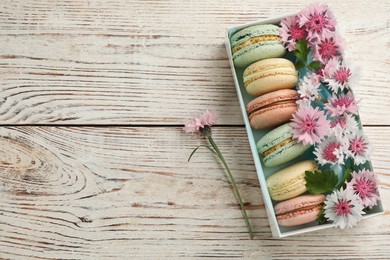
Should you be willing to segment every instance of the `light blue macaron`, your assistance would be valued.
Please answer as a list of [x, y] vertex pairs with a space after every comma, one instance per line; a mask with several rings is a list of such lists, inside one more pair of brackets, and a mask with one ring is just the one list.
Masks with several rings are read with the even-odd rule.
[[266, 24], [262, 25], [257, 25], [248, 27], [241, 30], [232, 35], [230, 41], [231, 41], [233, 61], [236, 67], [245, 67], [251, 64], [256, 61], [268, 58], [273, 58], [282, 57], [285, 53], [285, 49], [280, 40], [280, 31], [278, 26], [271, 24]]
[[293, 137], [289, 123], [286, 123], [274, 129], [268, 133], [259, 140], [257, 144], [257, 150], [262, 158], [263, 162], [266, 167], [272, 167], [280, 165], [294, 159], [302, 154], [310, 148], [310, 145], [304, 145], [295, 141]]

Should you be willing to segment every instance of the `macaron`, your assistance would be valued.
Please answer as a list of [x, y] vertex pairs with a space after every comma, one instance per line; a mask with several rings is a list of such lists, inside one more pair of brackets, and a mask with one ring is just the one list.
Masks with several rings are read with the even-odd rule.
[[274, 208], [275, 213], [279, 226], [293, 226], [300, 225], [312, 222], [316, 220], [321, 211], [323, 204], [325, 200], [325, 195], [321, 194], [314, 195], [304, 195], [300, 196], [278, 203]]
[[240, 67], [245, 67], [254, 62], [260, 60], [269, 58], [282, 57], [285, 53], [285, 49], [281, 42], [280, 30], [278, 26], [270, 24], [265, 24], [263, 25], [257, 25], [248, 27], [241, 30], [232, 35], [230, 39], [232, 48], [232, 55], [235, 66]]
[[289, 89], [293, 88], [296, 84], [298, 79], [298, 74], [293, 63], [289, 60], [282, 58], [272, 58], [258, 61], [248, 66], [245, 70], [243, 76], [243, 80], [246, 91], [250, 94], [254, 96], [258, 96], [273, 91], [283, 89]]
[[277, 126], [282, 124], [288, 121], [292, 118], [292, 114], [297, 110], [297, 106], [296, 102], [299, 96], [298, 92], [294, 90], [288, 89], [283, 89], [268, 93], [257, 98], [248, 103], [246, 110], [248, 115], [251, 126], [255, 129], [262, 129]]
[[265, 167], [272, 167], [280, 165], [294, 159], [301, 155], [310, 148], [310, 145], [304, 145], [296, 141], [293, 137], [289, 123], [285, 123], [269, 132], [264, 136], [257, 142], [257, 150], [262, 158]]
[[292, 198], [297, 196], [307, 191], [305, 177], [305, 171], [313, 171], [317, 169], [317, 166], [315, 162], [311, 160], [305, 160], [292, 165], [285, 168], [279, 171], [268, 177], [266, 181], [269, 192], [271, 198], [276, 201], [280, 201]]

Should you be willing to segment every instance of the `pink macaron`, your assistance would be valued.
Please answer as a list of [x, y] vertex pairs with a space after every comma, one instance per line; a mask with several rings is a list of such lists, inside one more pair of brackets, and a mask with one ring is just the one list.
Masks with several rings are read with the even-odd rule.
[[289, 89], [282, 89], [265, 94], [255, 99], [248, 103], [246, 110], [248, 115], [251, 126], [255, 129], [263, 129], [277, 126], [282, 124], [288, 121], [292, 118], [292, 114], [297, 110], [297, 106], [296, 102], [299, 96], [296, 90]]
[[316, 220], [322, 208], [325, 199], [325, 195], [321, 194], [314, 195], [304, 195], [300, 196], [278, 203], [274, 208], [275, 214], [277, 218], [278, 224], [281, 226], [294, 226], [309, 223]]

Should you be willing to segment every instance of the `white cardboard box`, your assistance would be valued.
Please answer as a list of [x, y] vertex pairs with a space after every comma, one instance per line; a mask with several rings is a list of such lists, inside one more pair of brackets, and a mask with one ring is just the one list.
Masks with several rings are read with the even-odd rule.
[[[261, 24], [274, 24], [278, 25], [282, 19], [295, 14], [288, 14], [283, 16], [271, 18], [250, 23], [231, 27], [227, 29], [226, 40], [226, 45], [228, 57], [241, 109], [242, 114], [248, 137], [250, 146], [254, 161], [261, 189], [263, 196], [267, 214], [273, 237], [280, 238], [293, 235], [334, 227], [334, 224], [327, 224], [319, 225], [315, 222], [294, 227], [279, 227], [274, 212], [273, 205], [274, 205], [270, 197], [266, 183], [266, 178], [276, 171], [298, 161], [306, 159], [313, 159], [312, 150], [310, 149], [302, 156], [288, 163], [284, 164], [279, 167], [270, 168], [263, 167], [256, 148], [256, 142], [268, 131], [262, 130], [254, 130], [250, 126], [246, 112], [246, 106], [248, 102], [254, 98], [254, 97], [247, 94], [243, 84], [242, 75], [245, 68], [235, 68], [233, 62], [231, 50], [230, 37], [236, 32], [246, 27]], [[364, 219], [383, 214], [384, 212], [381, 202], [379, 202], [378, 205], [373, 208], [373, 212], [364, 216]], [[359, 222], [358, 225], [353, 228], [358, 228]]]

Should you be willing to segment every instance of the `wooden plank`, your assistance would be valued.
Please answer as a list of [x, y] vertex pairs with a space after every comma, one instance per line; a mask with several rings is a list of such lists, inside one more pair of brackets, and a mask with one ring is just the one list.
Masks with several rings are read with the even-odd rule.
[[[388, 259], [390, 251], [389, 213], [360, 223], [357, 228], [346, 230], [330, 229], [280, 240], [272, 239], [245, 131], [242, 127], [214, 127], [214, 135], [236, 178], [256, 234], [254, 242], [248, 239], [245, 226], [229, 185], [220, 166], [207, 150], [200, 150], [189, 164], [186, 160], [192, 149], [201, 142], [197, 137], [184, 134], [179, 127], [151, 127], [147, 128], [129, 127], [116, 128], [100, 127], [2, 127], [0, 134], [0, 258], [39, 259], [126, 259], [138, 257], [151, 258], [205, 257], [275, 259], [311, 259], [315, 258], [328, 259]], [[390, 193], [390, 136], [387, 128], [367, 127], [366, 132], [375, 147], [372, 158], [379, 179], [384, 208], [389, 209]]]
[[[265, 1], [249, 0], [239, 4], [233, 1], [206, 1], [194, 3], [179, 1], [83, 1], [2, 0], [0, 6], [0, 119], [2, 124], [165, 124], [179, 124], [196, 111], [207, 108], [219, 111], [221, 124], [243, 124], [240, 112], [224, 45], [224, 34], [228, 26], [298, 11], [312, 1]], [[362, 120], [364, 124], [375, 125], [390, 124], [390, 95], [388, 70], [389, 54], [385, 51], [389, 42], [387, 19], [390, 8], [388, 0], [373, 4], [366, 1], [347, 0], [342, 3], [329, 2], [339, 22], [340, 32], [346, 40], [347, 58], [363, 68], [361, 83], [355, 86], [356, 95], [362, 99]]]

